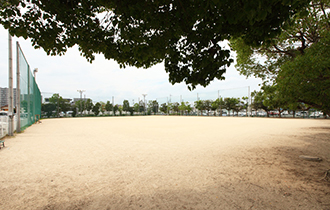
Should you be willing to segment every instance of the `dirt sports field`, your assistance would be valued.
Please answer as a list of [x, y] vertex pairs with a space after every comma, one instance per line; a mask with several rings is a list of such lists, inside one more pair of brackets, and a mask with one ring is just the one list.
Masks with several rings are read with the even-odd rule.
[[[330, 209], [330, 182], [323, 179], [326, 170], [330, 168], [330, 120], [300, 119], [283, 119], [215, 117], [184, 117], [152, 116], [150, 117], [120, 117], [74, 118], [44, 120], [39, 124], [34, 125], [14, 137], [5, 139], [6, 147], [0, 150], [0, 209], [156, 209], [317, 209]], [[300, 154], [320, 157], [324, 160], [320, 162], [309, 161], [299, 158]]]

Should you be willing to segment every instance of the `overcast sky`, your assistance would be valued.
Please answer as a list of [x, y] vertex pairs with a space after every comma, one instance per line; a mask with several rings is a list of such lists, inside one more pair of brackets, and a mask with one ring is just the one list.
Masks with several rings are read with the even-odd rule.
[[[185, 101], [197, 100], [197, 95], [202, 99], [216, 99], [220, 89], [220, 95], [225, 96], [240, 97], [247, 96], [248, 86], [250, 86], [251, 91], [260, 89], [258, 85], [262, 81], [254, 78], [247, 79], [239, 74], [233, 65], [229, 68], [225, 74], [226, 79], [223, 81], [215, 80], [206, 88], [199, 86], [193, 91], [189, 91], [184, 83], [171, 85], [168, 80], [168, 75], [165, 71], [163, 63], [159, 64], [148, 69], [141, 69], [130, 67], [121, 70], [115, 61], [104, 59], [103, 55], [97, 55], [92, 64], [88, 63], [84, 57], [81, 57], [77, 47], [69, 49], [64, 56], [49, 56], [41, 49], [34, 49], [30, 41], [21, 38], [13, 37], [13, 61], [14, 75], [16, 75], [16, 41], [19, 41], [22, 50], [32, 70], [38, 68], [36, 80], [43, 97], [48, 97], [53, 93], [58, 93], [65, 98], [77, 98], [81, 97], [77, 90], [85, 90], [83, 97], [91, 98], [94, 102], [99, 101], [111, 101], [113, 96], [116, 104], [122, 104], [123, 99], [127, 99], [131, 103], [143, 98], [142, 94], [147, 94], [146, 100], [153, 100], [157, 99], [161, 102], [171, 99], [171, 101], [179, 101], [181, 97]], [[0, 87], [8, 87], [8, 32], [0, 25]], [[16, 87], [16, 79], [13, 86]]]

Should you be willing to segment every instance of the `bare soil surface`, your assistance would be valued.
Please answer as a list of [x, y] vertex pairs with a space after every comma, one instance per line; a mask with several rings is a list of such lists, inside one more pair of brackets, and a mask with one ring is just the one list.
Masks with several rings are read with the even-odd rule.
[[[43, 120], [41, 124], [36, 124], [28, 128], [22, 133], [11, 138], [5, 137], [6, 147], [0, 150], [0, 209], [145, 209], [309, 209], [330, 209], [330, 182], [323, 178], [326, 170], [330, 169], [330, 120], [300, 119], [280, 119], [224, 117], [182, 117], [152, 116], [150, 117], [119, 117], [73, 118]], [[300, 159], [300, 155], [316, 156], [322, 158], [321, 163]]]

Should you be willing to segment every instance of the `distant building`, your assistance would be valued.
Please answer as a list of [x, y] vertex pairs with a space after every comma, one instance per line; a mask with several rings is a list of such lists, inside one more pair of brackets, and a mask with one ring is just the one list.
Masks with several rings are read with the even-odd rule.
[[[8, 106], [9, 104], [9, 88], [4, 88], [0, 87], [0, 107]], [[16, 88], [13, 89], [14, 97], [13, 95], [14, 99], [14, 105], [13, 105], [15, 108], [16, 104]]]

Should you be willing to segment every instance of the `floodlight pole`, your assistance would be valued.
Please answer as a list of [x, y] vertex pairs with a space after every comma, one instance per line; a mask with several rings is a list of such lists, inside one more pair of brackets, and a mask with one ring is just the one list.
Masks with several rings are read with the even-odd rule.
[[[82, 101], [82, 93], [86, 91], [84, 90], [78, 90], [76, 91], [80, 93], [80, 108], [82, 109], [82, 103], [81, 105]], [[81, 117], [82, 115], [82, 110], [81, 111]]]

